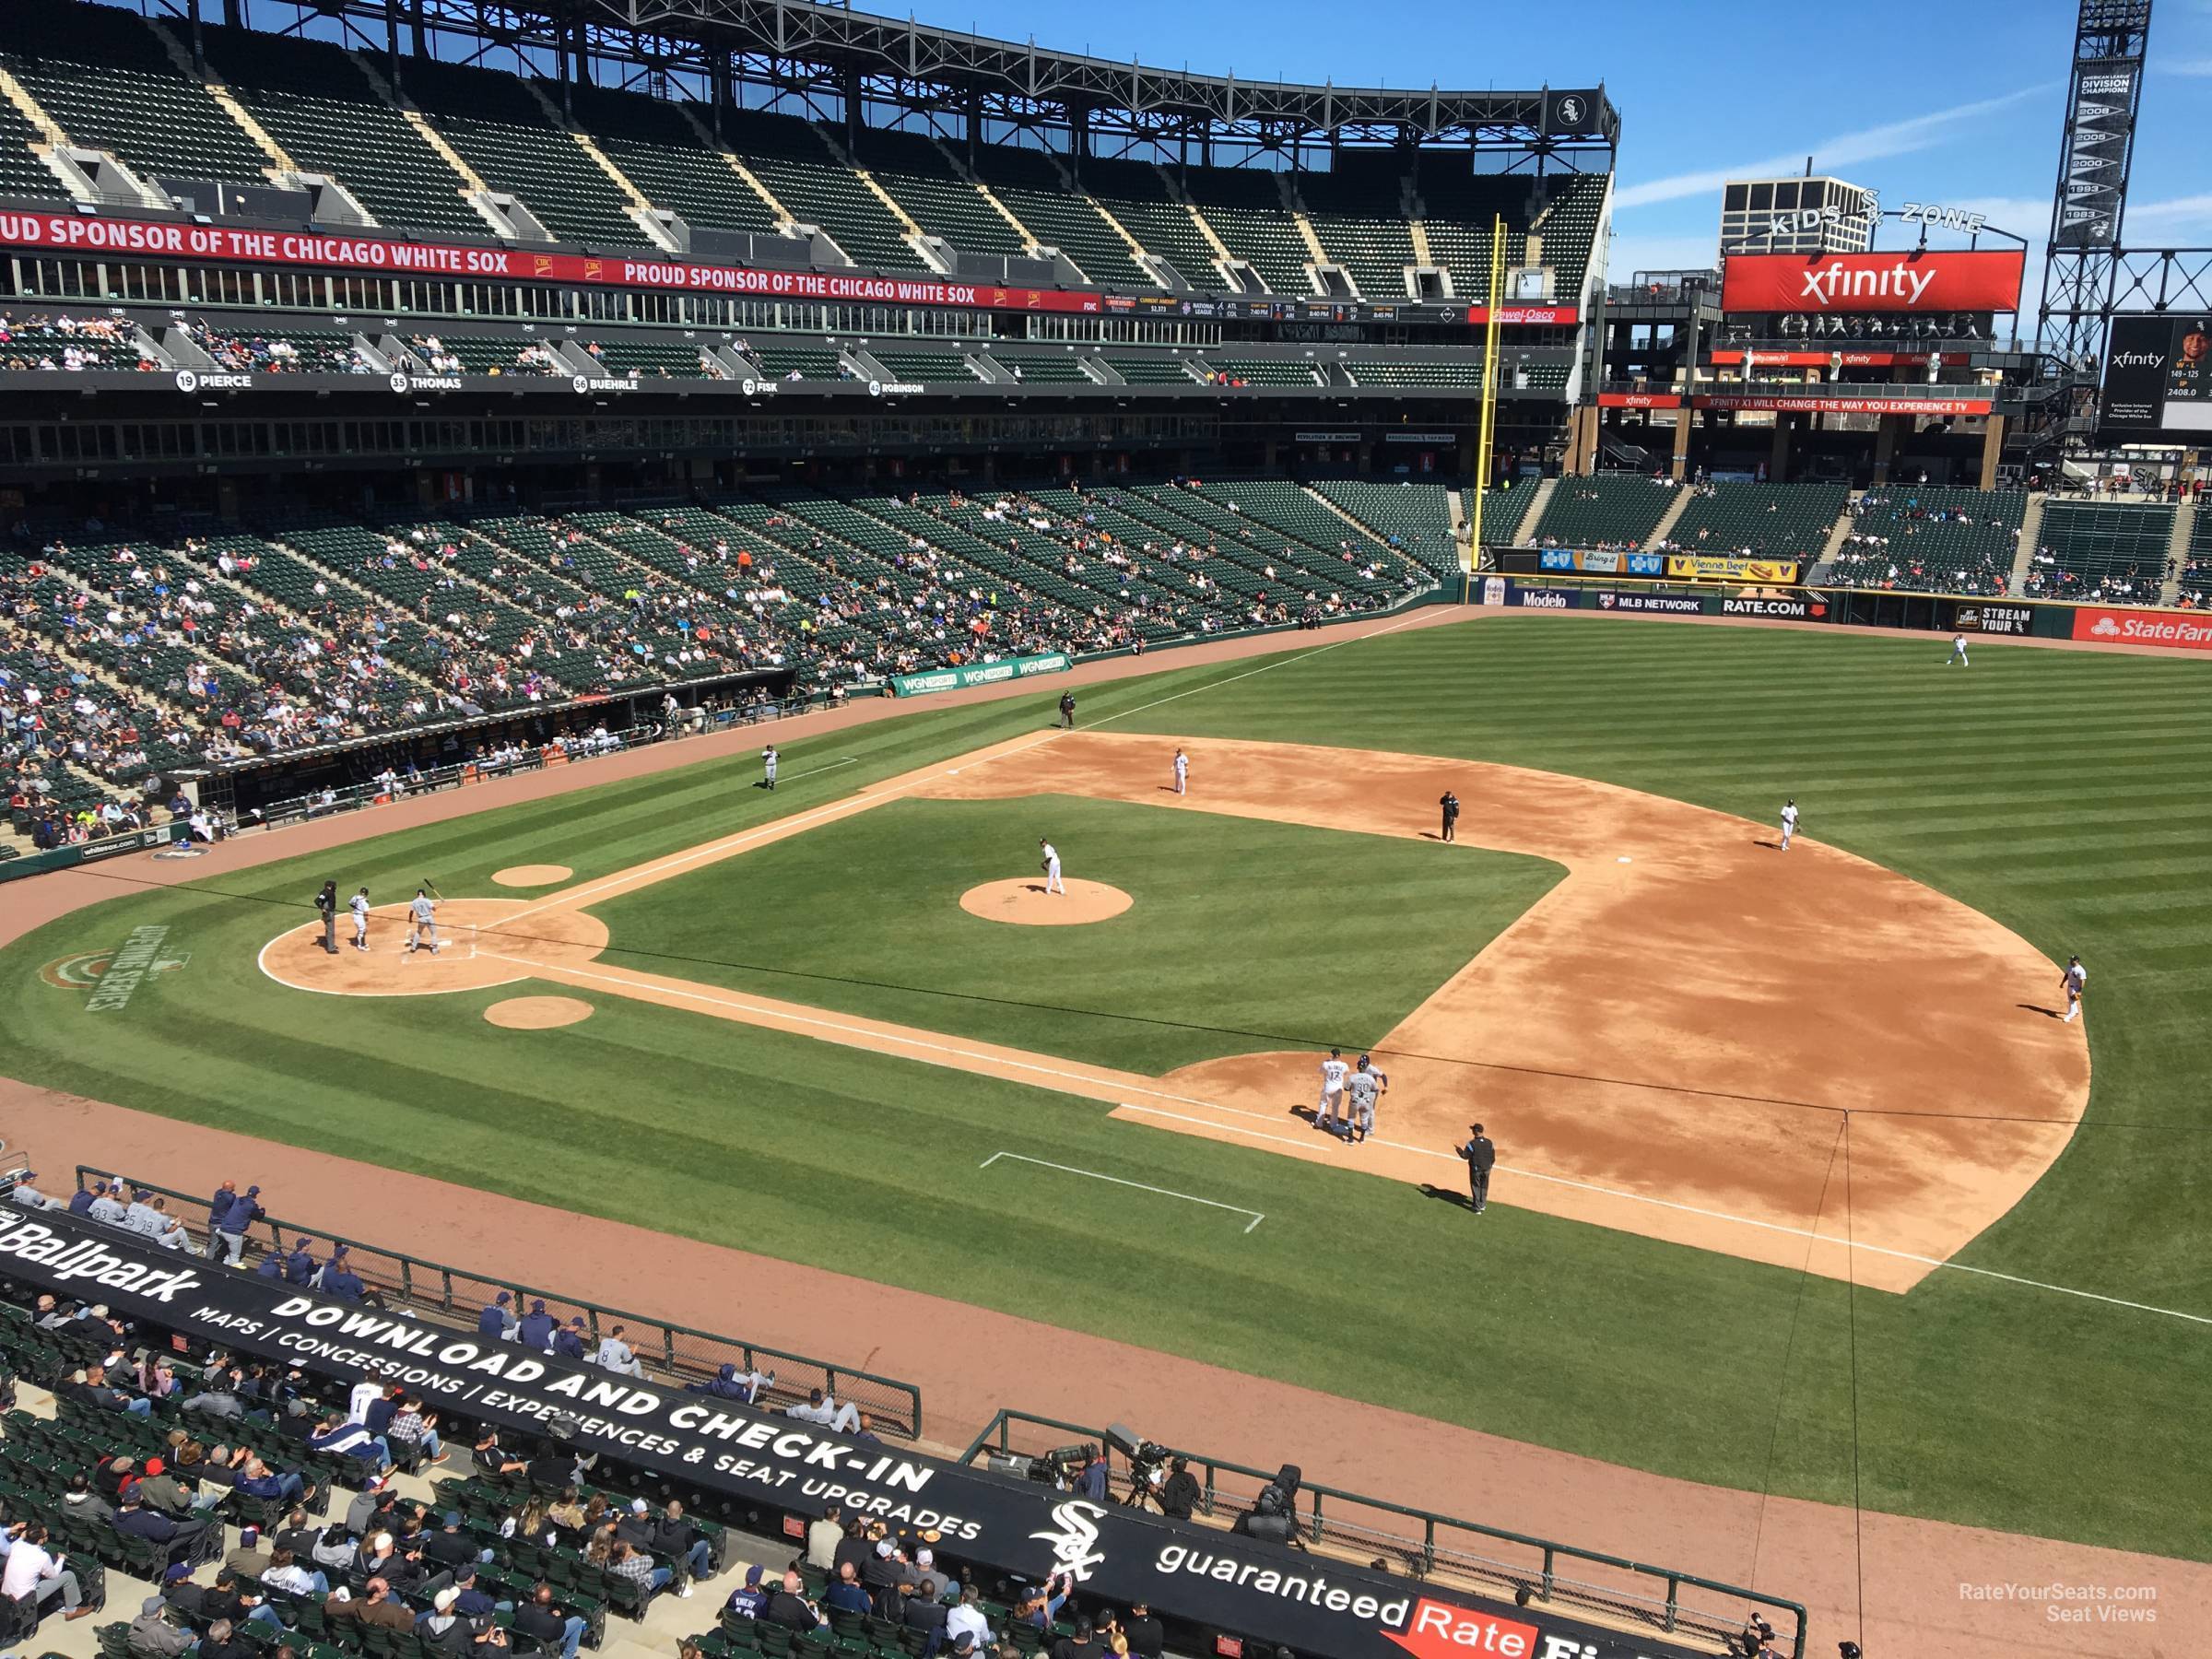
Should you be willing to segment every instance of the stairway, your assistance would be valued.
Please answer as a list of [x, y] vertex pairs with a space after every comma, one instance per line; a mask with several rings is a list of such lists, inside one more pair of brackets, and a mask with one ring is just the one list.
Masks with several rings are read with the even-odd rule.
[[2009, 594], [2016, 597], [2024, 594], [2033, 567], [2033, 556], [2040, 543], [2041, 525], [2048, 495], [2043, 492], [2032, 492], [2028, 496], [2015, 559], [2007, 579]]
[[2194, 501], [2184, 499], [2178, 506], [2168, 547], [2168, 574], [2160, 588], [2158, 603], [2168, 606], [2175, 604], [2180, 597], [2182, 574], [2187, 567], [2194, 521], [2197, 508]]
[[1668, 537], [1683, 514], [1694, 492], [1690, 487], [1677, 486], [1674, 490], [1672, 500], [1643, 545], [1646, 549], [1653, 548]]
[[1511, 545], [1524, 546], [1533, 544], [1535, 527], [1555, 492], [1559, 482], [1558, 477], [1547, 477], [1540, 481], [1516, 524], [1513, 533], [1508, 539]]

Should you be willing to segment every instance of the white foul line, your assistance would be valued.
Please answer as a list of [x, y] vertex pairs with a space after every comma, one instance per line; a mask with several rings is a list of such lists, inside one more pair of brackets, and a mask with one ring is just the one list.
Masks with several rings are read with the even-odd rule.
[[[2212, 1325], [2212, 1316], [2159, 1307], [1923, 1254], [1820, 1233], [1816, 1230], [1722, 1212], [1500, 1163], [1497, 1167], [1500, 1172], [1613, 1198], [1769, 1231], [1939, 1269], [1946, 1269], [2204, 1325]], [[1214, 1129], [1218, 1132], [1303, 1148], [1312, 1145], [1306, 1140], [1260, 1132], [1151, 1107], [1124, 1103], [1121, 1110]], [[1374, 1137], [1378, 1144], [1452, 1162], [1460, 1161], [1451, 1154]], [[1260, 1114], [1213, 1104], [1211, 1110], [1270, 1121]]]
[[987, 1168], [1003, 1159], [1089, 1178], [1249, 1216], [1253, 1218], [1242, 1230], [1248, 1235], [1264, 1218], [1264, 1214], [1241, 1207], [1096, 1172], [1004, 1151], [994, 1153], [979, 1166], [979, 1170]]

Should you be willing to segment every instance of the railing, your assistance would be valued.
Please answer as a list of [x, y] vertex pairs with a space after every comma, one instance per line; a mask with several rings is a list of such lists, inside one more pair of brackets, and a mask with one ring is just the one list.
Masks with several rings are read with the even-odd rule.
[[[786, 1404], [806, 1400], [814, 1387], [865, 1412], [877, 1431], [914, 1440], [923, 1430], [921, 1391], [915, 1384], [819, 1359], [613, 1308], [571, 1295], [472, 1272], [272, 1217], [265, 1219], [269, 1243], [249, 1232], [246, 1257], [255, 1263], [307, 1238], [347, 1248], [348, 1264], [369, 1290], [392, 1304], [476, 1319], [501, 1290], [509, 1292], [518, 1316], [538, 1299], [561, 1324], [579, 1316], [585, 1322], [587, 1354], [616, 1325], [626, 1327], [624, 1339], [650, 1371], [677, 1387], [712, 1380], [725, 1362], [745, 1372], [767, 1369], [774, 1377], [760, 1399]], [[194, 1233], [206, 1238], [209, 1201], [131, 1176], [81, 1164], [76, 1167], [77, 1188], [115, 1179], [162, 1196]]]
[[[1353, 1561], [1379, 1563], [1406, 1576], [1467, 1584], [1479, 1591], [1630, 1623], [1725, 1650], [1746, 1624], [1744, 1609], [1766, 1610], [1775, 1623], [1789, 1619], [1792, 1659], [1806, 1659], [1806, 1617], [1802, 1605], [1676, 1569], [1641, 1563], [1334, 1488], [1303, 1483], [1298, 1496], [1297, 1533], [1306, 1545]], [[1097, 1447], [1107, 1460], [1112, 1501], [1142, 1508], [1150, 1485], [1134, 1480], [1131, 1465], [1100, 1430], [1002, 1408], [960, 1456], [966, 1464], [990, 1453], [1028, 1456], [1076, 1440]], [[1276, 1473], [1203, 1453], [1162, 1446], [1161, 1452], [1203, 1471], [1197, 1515], [1232, 1524], [1251, 1512], [1261, 1490]]]

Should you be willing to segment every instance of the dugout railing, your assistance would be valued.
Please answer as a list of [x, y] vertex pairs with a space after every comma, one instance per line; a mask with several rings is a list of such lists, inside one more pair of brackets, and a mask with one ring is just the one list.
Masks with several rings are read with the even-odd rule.
[[[1806, 1659], [1806, 1614], [1798, 1603], [1673, 1568], [1640, 1562], [1332, 1487], [1305, 1483], [1300, 1488], [1295, 1525], [1302, 1547], [1362, 1565], [1379, 1561], [1407, 1576], [1604, 1618], [1730, 1651], [1749, 1610], [1762, 1613], [1789, 1641], [1792, 1659]], [[1151, 1483], [1139, 1479], [1129, 1457], [1100, 1429], [1002, 1407], [959, 1456], [970, 1465], [994, 1456], [1035, 1459], [1077, 1441], [1097, 1449], [1108, 1464], [1110, 1502], [1147, 1508]], [[1234, 1529], [1277, 1474], [1207, 1453], [1162, 1445], [1166, 1458], [1183, 1458], [1202, 1488], [1193, 1518]]]
[[[763, 1404], [788, 1405], [806, 1400], [815, 1388], [865, 1413], [877, 1432], [915, 1441], [923, 1430], [923, 1397], [919, 1385], [847, 1365], [608, 1306], [592, 1300], [456, 1267], [276, 1217], [265, 1217], [246, 1234], [245, 1259], [255, 1267], [271, 1253], [287, 1253], [301, 1239], [324, 1245], [317, 1259], [327, 1259], [328, 1247], [343, 1245], [355, 1274], [389, 1306], [453, 1315], [472, 1324], [503, 1290], [519, 1314], [539, 1299], [562, 1325], [579, 1316], [585, 1322], [587, 1356], [616, 1324], [648, 1371], [677, 1388], [711, 1381], [724, 1363], [773, 1373], [773, 1383], [761, 1394]], [[210, 1201], [124, 1173], [80, 1164], [75, 1171], [78, 1189], [120, 1178], [127, 1187], [160, 1194], [198, 1241], [206, 1239]]]

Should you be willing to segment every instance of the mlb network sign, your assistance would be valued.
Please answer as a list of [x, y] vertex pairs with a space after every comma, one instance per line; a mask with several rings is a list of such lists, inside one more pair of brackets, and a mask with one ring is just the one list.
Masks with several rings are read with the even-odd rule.
[[1724, 312], [1732, 313], [2013, 312], [2017, 309], [2024, 270], [2024, 250], [1900, 252], [1892, 253], [1793, 254], [1727, 254], [1721, 299]]

